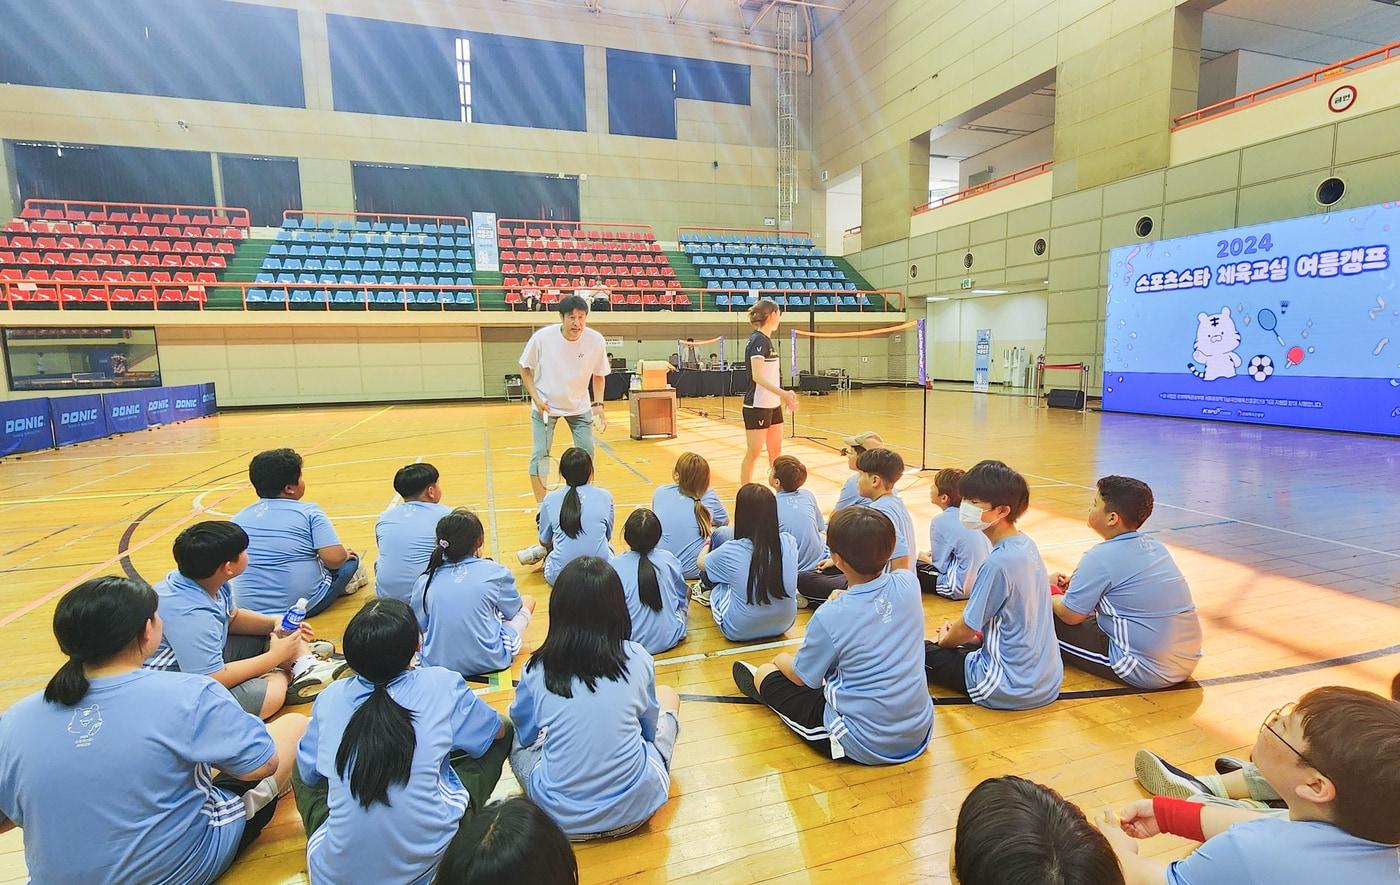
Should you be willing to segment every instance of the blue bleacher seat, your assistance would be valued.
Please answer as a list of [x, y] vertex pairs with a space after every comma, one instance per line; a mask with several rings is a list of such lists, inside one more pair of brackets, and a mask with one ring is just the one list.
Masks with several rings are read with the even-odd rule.
[[296, 274], [283, 272], [277, 274], [276, 277], [275, 282], [279, 284], [287, 284], [296, 282]]
[[287, 289], [280, 289], [274, 288], [267, 291], [267, 302], [272, 303], [285, 303], [287, 300]]
[[381, 265], [379, 261], [374, 259], [366, 259], [362, 264], [363, 270], [369, 272], [377, 272], [381, 270]]
[[321, 244], [317, 244], [309, 247], [307, 254], [311, 257], [325, 258], [328, 254], [327, 247]]
[[389, 224], [382, 222], [373, 222], [371, 225], [371, 230], [380, 233], [385, 233], [389, 231]]
[[356, 284], [358, 281], [356, 274], [344, 273], [339, 275], [338, 282], [341, 284]]
[[358, 271], [362, 270], [362, 261], [356, 258], [349, 258], [344, 263], [344, 270], [349, 271]]
[[342, 244], [336, 244], [331, 246], [327, 249], [326, 256], [332, 258], [337, 258], [344, 259], [347, 255], [346, 246]]
[[288, 247], [285, 243], [277, 242], [270, 246], [267, 254], [270, 256], [282, 257], [288, 254]]
[[460, 290], [455, 293], [455, 303], [461, 305], [475, 305], [475, 298], [473, 292], [466, 290]]
[[330, 258], [323, 262], [322, 269], [329, 271], [339, 271], [343, 268], [343, 264], [341, 260], [334, 258]]
[[364, 249], [364, 257], [371, 259], [382, 259], [387, 257], [388, 250], [386, 248], [377, 246], [369, 246]]
[[405, 231], [405, 226], [401, 223], [395, 222], [388, 225], [388, 232], [392, 235], [402, 235]]
[[281, 223], [281, 228], [291, 228], [299, 226], [298, 220], [293, 218], [284, 217]]
[[251, 288], [247, 290], [246, 301], [250, 303], [260, 303], [267, 301], [267, 290], [259, 288]]
[[275, 278], [273, 274], [268, 272], [260, 272], [255, 277], [254, 283], [270, 283], [275, 282]]
[[307, 289], [298, 288], [292, 290], [290, 300], [294, 303], [309, 303], [312, 299], [311, 292]]
[[402, 248], [394, 246], [390, 246], [383, 249], [383, 258], [400, 259], [404, 257]]
[[381, 269], [387, 273], [398, 273], [401, 269], [399, 261], [388, 259], [386, 258], [381, 264]]
[[371, 226], [370, 222], [362, 220], [355, 221], [354, 230], [358, 232], [366, 233], [371, 230]]
[[273, 257], [269, 257], [264, 259], [262, 267], [266, 270], [280, 270], [282, 263], [280, 259]]

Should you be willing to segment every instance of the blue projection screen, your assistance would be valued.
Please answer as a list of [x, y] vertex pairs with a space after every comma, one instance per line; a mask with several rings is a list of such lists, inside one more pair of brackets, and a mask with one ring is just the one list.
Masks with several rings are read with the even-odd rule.
[[1396, 292], [1396, 250], [1400, 240], [1400, 201], [1213, 233], [1116, 248], [1110, 254], [1103, 385], [1104, 410], [1310, 428], [1400, 435], [1400, 292]]

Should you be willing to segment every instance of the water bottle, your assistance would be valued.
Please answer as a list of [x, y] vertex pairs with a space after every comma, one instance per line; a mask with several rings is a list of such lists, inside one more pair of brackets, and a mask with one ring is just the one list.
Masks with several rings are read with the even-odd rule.
[[280, 624], [279, 631], [284, 635], [290, 635], [298, 630], [307, 616], [308, 599], [303, 597], [298, 599], [294, 605], [285, 612]]

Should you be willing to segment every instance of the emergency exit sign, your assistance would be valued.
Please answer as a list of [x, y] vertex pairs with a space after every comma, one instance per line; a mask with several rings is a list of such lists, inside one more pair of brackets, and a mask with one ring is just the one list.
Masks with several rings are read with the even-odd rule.
[[960, 284], [960, 288], [964, 290], [969, 290], [973, 288], [975, 281], [971, 278], [963, 278]]

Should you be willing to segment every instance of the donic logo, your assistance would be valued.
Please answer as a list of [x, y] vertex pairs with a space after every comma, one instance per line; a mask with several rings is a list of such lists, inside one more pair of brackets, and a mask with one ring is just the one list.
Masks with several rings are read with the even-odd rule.
[[147, 407], [149, 411], [154, 411], [169, 408], [171, 400], [167, 399], [149, 401]]
[[60, 422], [61, 426], [73, 425], [96, 420], [98, 416], [98, 410], [94, 409], [89, 409], [85, 410], [79, 410], [62, 413]]
[[175, 409], [191, 409], [196, 408], [198, 404], [196, 400], [192, 399], [177, 399], [175, 402]]
[[116, 418], [131, 417], [140, 415], [142, 407], [139, 403], [124, 405], [116, 405], [111, 408], [111, 417]]
[[39, 415], [25, 418], [9, 419], [5, 420], [5, 434], [11, 434], [22, 433], [42, 429], [46, 426], [46, 416]]

